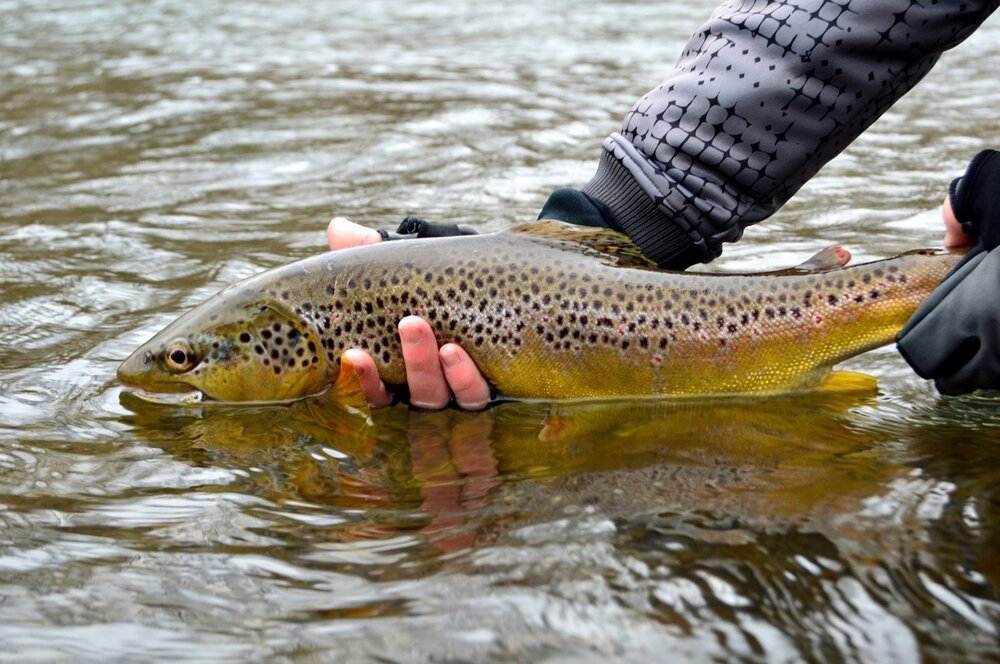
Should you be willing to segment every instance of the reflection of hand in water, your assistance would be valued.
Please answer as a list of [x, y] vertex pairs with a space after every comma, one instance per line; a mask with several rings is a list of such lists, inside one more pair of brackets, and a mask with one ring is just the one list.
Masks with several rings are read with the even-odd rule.
[[482, 543], [478, 533], [473, 530], [459, 530], [466, 521], [464, 513], [488, 506], [488, 492], [500, 485], [497, 461], [492, 450], [491, 439], [494, 422], [492, 412], [474, 414], [441, 412], [437, 413], [418, 412], [411, 414], [407, 437], [409, 443], [412, 475], [419, 488], [423, 500], [419, 508], [431, 517], [431, 521], [420, 530], [436, 548], [444, 552], [460, 550]]

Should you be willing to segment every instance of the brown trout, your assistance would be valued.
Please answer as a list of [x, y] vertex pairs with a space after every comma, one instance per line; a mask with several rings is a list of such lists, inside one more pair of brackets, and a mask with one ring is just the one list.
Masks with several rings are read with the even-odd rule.
[[490, 383], [506, 398], [547, 400], [788, 392], [815, 386], [834, 364], [892, 341], [895, 334], [959, 259], [955, 255], [922, 250], [879, 261], [844, 268], [740, 275], [673, 272], [654, 269], [623, 236], [609, 230], [583, 229], [555, 222], [538, 222], [491, 235], [383, 243], [323, 254], [271, 270], [230, 286], [178, 319], [133, 353], [118, 369], [121, 382], [152, 392], [201, 391], [206, 398], [221, 401], [287, 401], [321, 393], [339, 380], [341, 354], [352, 347], [368, 350], [387, 384], [406, 382], [396, 324], [405, 315], [419, 315], [429, 322], [441, 344], [454, 340], [466, 349]]

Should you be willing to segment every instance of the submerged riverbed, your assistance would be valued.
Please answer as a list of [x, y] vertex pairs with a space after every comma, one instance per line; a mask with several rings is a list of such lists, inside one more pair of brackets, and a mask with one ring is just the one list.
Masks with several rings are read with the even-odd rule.
[[[156, 407], [123, 394], [113, 371], [132, 349], [186, 309], [234, 280], [324, 249], [324, 225], [334, 213], [387, 228], [409, 213], [495, 231], [534, 218], [549, 191], [589, 179], [604, 136], [616, 129], [629, 105], [664, 76], [714, 3], [338, 2], [112, 2], [0, 0], [0, 285], [0, 661], [434, 660], [616, 658], [631, 660], [995, 661], [1000, 655], [1000, 399], [987, 395], [943, 399], [889, 348], [869, 353], [846, 366], [878, 376], [877, 393], [632, 404], [505, 404], [484, 413], [379, 411], [372, 429], [349, 419], [319, 425], [301, 408]], [[1000, 20], [995, 16], [771, 220], [752, 229], [710, 269], [755, 270], [793, 265], [827, 244], [845, 244], [859, 261], [941, 243], [937, 207], [949, 182], [981, 147], [998, 146]]]

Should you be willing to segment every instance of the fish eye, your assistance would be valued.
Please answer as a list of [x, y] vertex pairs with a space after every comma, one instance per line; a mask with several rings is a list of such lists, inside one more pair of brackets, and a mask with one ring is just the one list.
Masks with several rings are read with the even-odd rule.
[[196, 357], [188, 344], [183, 341], [175, 341], [169, 345], [164, 354], [164, 359], [165, 363], [170, 370], [177, 372], [185, 372], [192, 368], [196, 363]]

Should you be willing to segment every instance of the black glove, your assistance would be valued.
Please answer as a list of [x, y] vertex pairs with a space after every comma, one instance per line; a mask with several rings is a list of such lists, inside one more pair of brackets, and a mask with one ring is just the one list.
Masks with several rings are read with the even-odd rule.
[[551, 219], [581, 225], [595, 227], [611, 227], [619, 230], [608, 223], [607, 219], [611, 217], [610, 213], [602, 202], [577, 189], [562, 188], [551, 192], [537, 219]]
[[1000, 156], [1000, 152], [985, 149], [971, 161], [964, 175], [952, 183], [950, 190], [952, 208], [966, 233], [979, 238], [979, 243], [956, 267], [913, 316], [897, 337], [898, 350], [918, 375], [933, 380], [942, 394], [960, 394], [983, 388], [1000, 388], [1000, 248]]
[[457, 224], [447, 224], [427, 221], [414, 216], [407, 216], [401, 223], [395, 232], [379, 229], [378, 231], [383, 241], [406, 239], [416, 239], [478, 234], [477, 230], [470, 226]]

